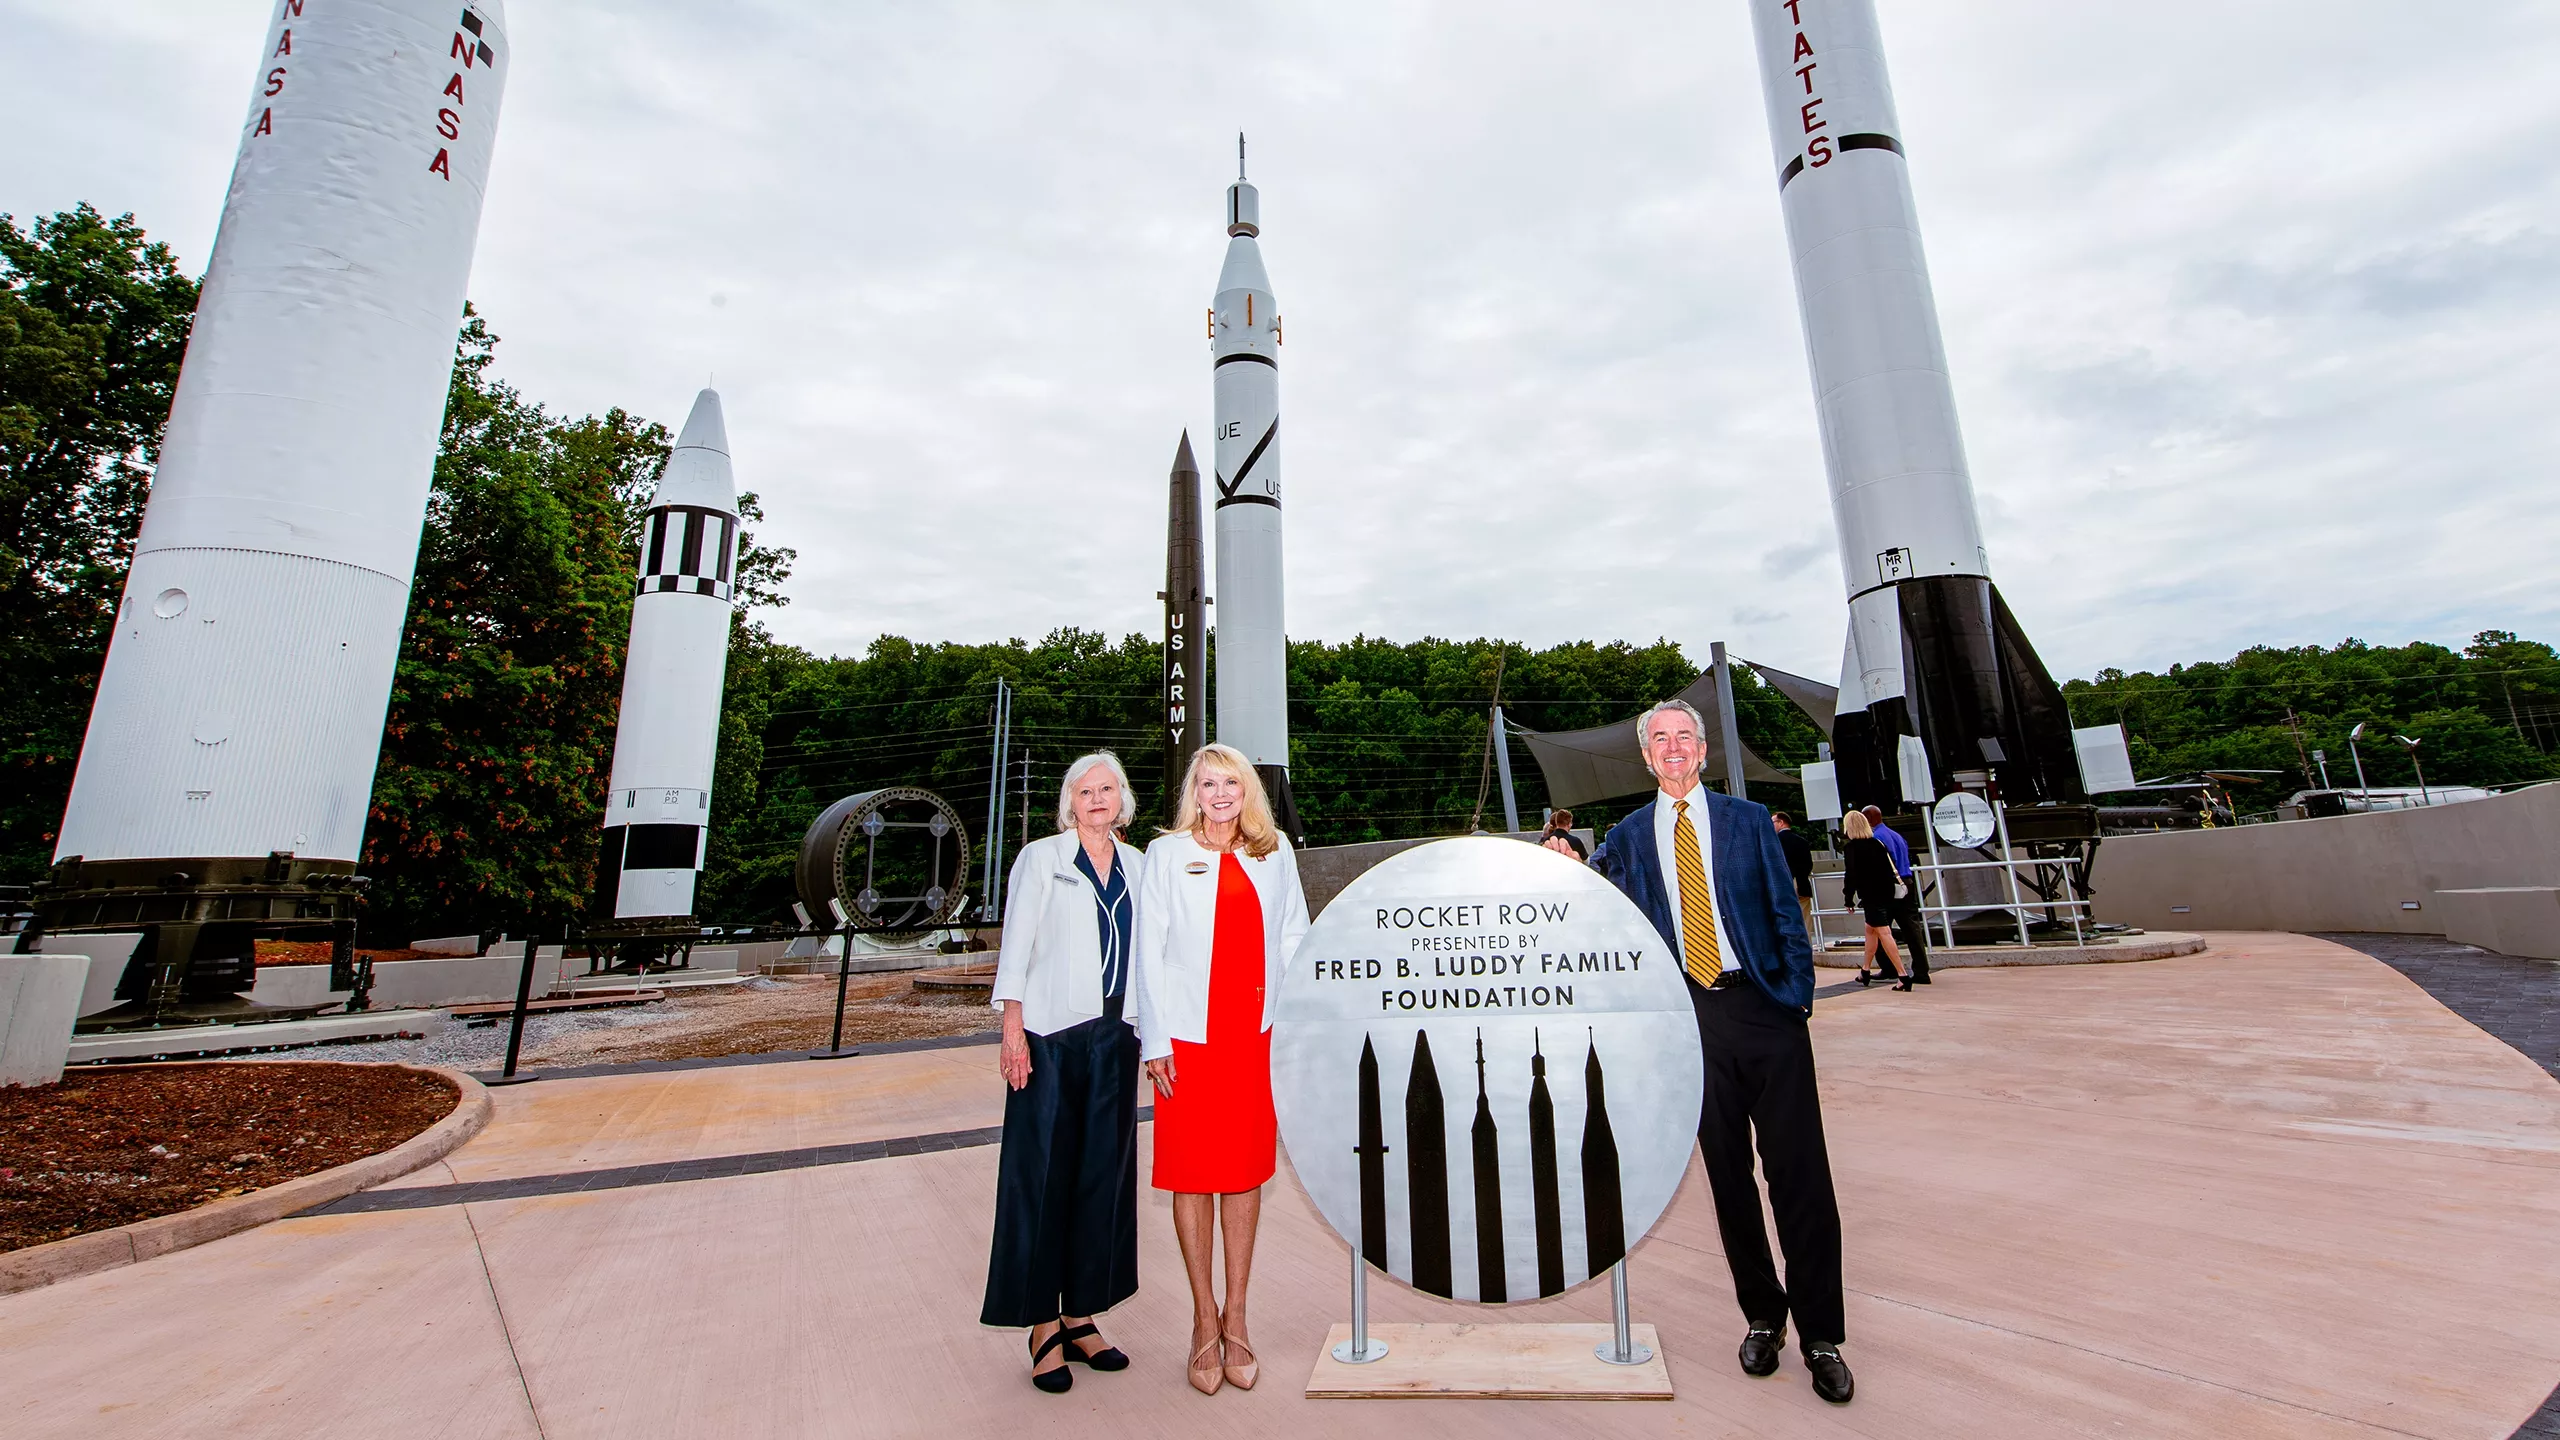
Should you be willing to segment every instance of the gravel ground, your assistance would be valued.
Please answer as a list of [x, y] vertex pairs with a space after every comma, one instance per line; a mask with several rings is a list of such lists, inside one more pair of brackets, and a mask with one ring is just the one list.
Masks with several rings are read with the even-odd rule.
[[[672, 991], [664, 1001], [625, 1008], [528, 1016], [520, 1064], [550, 1066], [671, 1060], [824, 1048], [834, 1017], [834, 977], [753, 978], [737, 986]], [[997, 1015], [980, 996], [918, 993], [912, 988], [913, 972], [855, 979], [849, 987], [845, 1015], [846, 1044], [976, 1033], [996, 1028]], [[486, 1028], [453, 1027], [432, 1039], [371, 1042], [327, 1047], [320, 1053], [329, 1059], [402, 1060], [484, 1070], [503, 1064], [508, 1028], [503, 1017]]]

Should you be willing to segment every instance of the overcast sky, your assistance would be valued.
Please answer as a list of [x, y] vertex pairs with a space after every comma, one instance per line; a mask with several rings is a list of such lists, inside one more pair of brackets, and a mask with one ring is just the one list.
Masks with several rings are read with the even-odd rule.
[[[1206, 439], [1212, 384], [1201, 318], [1216, 281], [1236, 130], [1249, 132], [1285, 346], [1288, 628], [1299, 638], [1671, 639], [1836, 677], [1845, 608], [1744, 2], [1041, 4], [512, 0], [514, 56], [471, 293], [503, 339], [498, 372], [556, 410], [626, 407], [673, 425], [716, 373], [742, 484], [764, 494], [768, 537], [801, 552], [779, 634], [821, 652], [853, 652], [881, 633], [964, 640], [1156, 628], [1167, 464], [1183, 427]], [[2560, 414], [2560, 6], [2524, 3], [1882, 0], [1879, 7], [1995, 577], [2057, 675], [2224, 656], [2249, 643], [2461, 641], [2490, 625], [2560, 640], [2554, 464]], [[12, 55], [0, 211], [130, 210], [198, 272], [208, 256], [270, 5], [264, 0], [3, 1]]]

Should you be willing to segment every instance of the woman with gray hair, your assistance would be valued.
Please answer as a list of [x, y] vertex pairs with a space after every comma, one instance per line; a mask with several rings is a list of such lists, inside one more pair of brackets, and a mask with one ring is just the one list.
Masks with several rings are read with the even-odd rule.
[[1136, 1292], [1135, 1116], [1138, 1062], [1134, 1007], [1127, 1004], [1140, 852], [1118, 837], [1135, 815], [1135, 799], [1117, 757], [1098, 751], [1068, 765], [1062, 784], [1056, 834], [1027, 843], [1011, 868], [1003, 934], [992, 998], [1003, 1014], [999, 1069], [1008, 1088], [988, 1278], [981, 1318], [987, 1326], [1028, 1327], [1033, 1382], [1046, 1393], [1071, 1389], [1070, 1360], [1103, 1372], [1125, 1369], [1129, 1359], [1101, 1338], [1092, 1318]]

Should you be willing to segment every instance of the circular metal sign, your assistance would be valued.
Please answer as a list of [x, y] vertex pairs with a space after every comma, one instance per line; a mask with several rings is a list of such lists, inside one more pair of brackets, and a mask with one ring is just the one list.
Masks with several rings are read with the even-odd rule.
[[1932, 823], [1936, 833], [1942, 841], [1961, 848], [1979, 848], [1990, 843], [1997, 836], [1997, 820], [1991, 805], [1981, 796], [1970, 791], [1959, 790], [1944, 797], [1932, 809]]
[[1316, 920], [1287, 970], [1273, 1033], [1273, 1091], [1292, 1166], [1328, 1222], [1378, 1268], [1434, 1296], [1495, 1303], [1541, 1299], [1604, 1273], [1657, 1222], [1685, 1173], [1700, 1114], [1703, 1078], [1696, 1021], [1676, 957], [1641, 911], [1600, 874], [1555, 852], [1509, 839], [1470, 836], [1401, 851], [1352, 881]]

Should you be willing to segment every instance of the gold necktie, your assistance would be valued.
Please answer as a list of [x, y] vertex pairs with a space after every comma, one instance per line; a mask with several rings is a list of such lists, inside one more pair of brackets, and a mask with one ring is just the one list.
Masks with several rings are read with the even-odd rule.
[[1696, 835], [1688, 821], [1688, 801], [1675, 801], [1674, 852], [1680, 902], [1684, 964], [1689, 975], [1702, 987], [1712, 986], [1723, 968], [1715, 931], [1712, 889], [1704, 867]]

